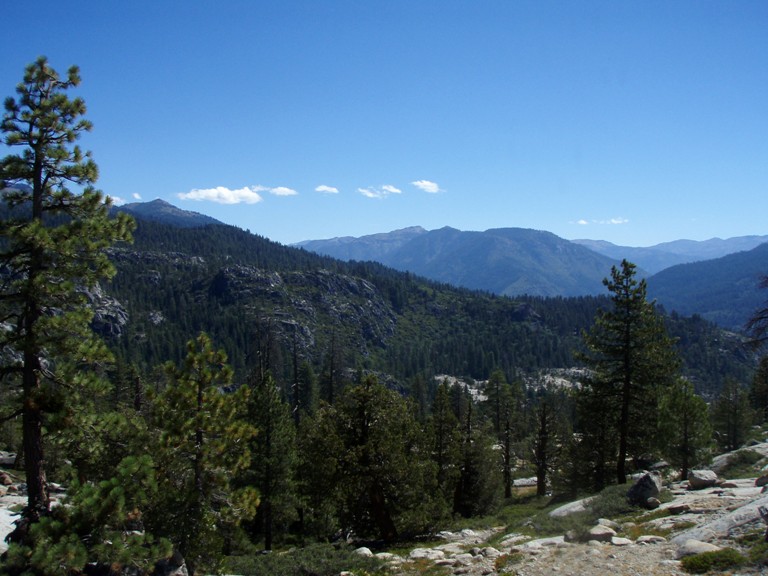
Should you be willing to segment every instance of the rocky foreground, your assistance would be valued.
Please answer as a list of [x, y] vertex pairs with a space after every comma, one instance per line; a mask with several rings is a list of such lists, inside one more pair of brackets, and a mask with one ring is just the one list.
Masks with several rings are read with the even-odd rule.
[[[573, 576], [610, 574], [614, 576], [674, 576], [686, 574], [681, 568], [681, 559], [686, 556], [728, 547], [739, 548], [736, 539], [742, 534], [765, 531], [766, 525], [758, 511], [761, 506], [768, 508], [768, 493], [763, 493], [763, 486], [768, 483], [768, 476], [731, 480], [720, 478], [715, 471], [727, 461], [725, 456], [715, 460], [711, 470], [700, 471], [689, 481], [677, 482], [666, 487], [672, 497], [647, 514], [648, 521], [638, 517], [637, 522], [620, 524], [610, 519], [600, 519], [586, 538], [576, 541], [567, 535], [537, 539], [518, 533], [506, 533], [502, 528], [482, 531], [443, 532], [438, 535], [445, 542], [433, 547], [413, 549], [407, 557], [383, 553], [375, 555], [391, 564], [392, 574], [412, 574], [423, 570], [426, 562], [442, 567], [445, 574], [471, 576], [506, 574], [518, 576]], [[578, 501], [551, 511], [549, 515], [566, 515], [584, 509], [585, 501]], [[766, 568], [739, 569], [738, 575], [766, 574]], [[768, 456], [768, 442], [748, 448]], [[368, 555], [373, 553], [364, 547], [357, 553]]]
[[[520, 533], [508, 532], [502, 528], [439, 533], [438, 538], [443, 541], [435, 546], [413, 549], [406, 556], [381, 551], [375, 555], [389, 565], [392, 575], [422, 573], [473, 576], [505, 574], [519, 576], [573, 576], [610, 574], [614, 576], [675, 576], [684, 574], [680, 560], [685, 556], [727, 547], [739, 548], [736, 539], [743, 534], [763, 531], [767, 528], [759, 510], [761, 506], [768, 508], [768, 492], [762, 492], [768, 483], [768, 475], [742, 479], [729, 480], [719, 477], [715, 471], [727, 461], [725, 456], [715, 460], [710, 470], [700, 471], [690, 480], [674, 483], [666, 487], [671, 497], [631, 523], [619, 523], [610, 519], [600, 519], [585, 537], [575, 538], [570, 534], [537, 539]], [[13, 473], [0, 471], [0, 551], [7, 549], [3, 539], [11, 531], [18, 512], [25, 502], [23, 483]], [[550, 516], [562, 516], [583, 510], [589, 498], [565, 505], [550, 512]], [[768, 442], [748, 448], [768, 457]], [[739, 569], [738, 575], [765, 574], [764, 569]], [[358, 548], [357, 554], [374, 555], [369, 548]], [[5, 456], [0, 452], [0, 467]]]

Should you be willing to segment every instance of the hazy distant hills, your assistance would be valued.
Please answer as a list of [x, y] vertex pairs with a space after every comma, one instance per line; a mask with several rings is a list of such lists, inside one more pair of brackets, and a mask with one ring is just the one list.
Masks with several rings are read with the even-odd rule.
[[719, 258], [674, 266], [662, 271], [648, 279], [649, 297], [657, 299], [665, 308], [687, 316], [697, 314], [721, 326], [736, 329], [743, 328], [750, 316], [768, 301], [768, 291], [759, 290], [760, 279], [768, 274], [768, 242], [750, 250], [735, 253]]
[[348, 238], [303, 242], [299, 246], [318, 253], [341, 259], [372, 260], [402, 271], [407, 271], [441, 282], [503, 295], [569, 296], [598, 294], [603, 292], [602, 280], [616, 261], [585, 247], [562, 239], [548, 232], [517, 228], [492, 229], [481, 232], [462, 231], [448, 227], [430, 231], [416, 227], [397, 231], [390, 234], [378, 234], [357, 239]]
[[580, 244], [608, 257], [620, 260], [625, 258], [652, 274], [675, 265], [717, 258], [737, 252], [750, 250], [768, 241], [768, 236], [759, 236], [754, 235], [726, 239], [714, 238], [704, 241], [680, 240], [663, 243], [649, 247], [633, 247], [619, 246], [606, 241], [594, 240], [574, 240], [573, 242]]
[[429, 231], [415, 227], [384, 234], [302, 242], [300, 246], [318, 253], [345, 260], [373, 260], [402, 271], [407, 271], [449, 284], [506, 295], [571, 296], [605, 294], [602, 279], [608, 276], [611, 266], [624, 258], [634, 262], [648, 278], [649, 295], [667, 308], [683, 315], [697, 314], [724, 327], [740, 330], [749, 317], [768, 297], [758, 287], [760, 277], [768, 273], [768, 236], [750, 236], [702, 241], [679, 240], [645, 248], [622, 247], [607, 242], [589, 240], [567, 241], [547, 232], [516, 228], [494, 229], [481, 232], [464, 232], [451, 228]]

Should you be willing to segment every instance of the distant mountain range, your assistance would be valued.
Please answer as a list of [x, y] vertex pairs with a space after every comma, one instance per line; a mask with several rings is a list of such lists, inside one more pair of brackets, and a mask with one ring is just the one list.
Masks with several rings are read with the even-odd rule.
[[[606, 294], [602, 281], [609, 273], [611, 266], [625, 258], [635, 263], [648, 280], [649, 294], [667, 309], [685, 315], [697, 314], [727, 328], [740, 329], [752, 313], [768, 299], [768, 295], [758, 288], [760, 277], [768, 274], [768, 236], [750, 236], [702, 241], [679, 240], [645, 248], [625, 247], [602, 241], [586, 240], [568, 241], [548, 232], [517, 228], [492, 229], [481, 232], [467, 232], [448, 227], [430, 231], [420, 227], [412, 227], [387, 233], [300, 242], [296, 247], [341, 260], [371, 261], [447, 284], [508, 296], [527, 295], [549, 297], [562, 297]], [[130, 204], [116, 208], [143, 218], [182, 227], [194, 227], [221, 223], [213, 218], [194, 212], [182, 210], [161, 200]]]
[[642, 275], [648, 277], [649, 295], [670, 310], [685, 315], [697, 314], [724, 327], [740, 330], [749, 317], [768, 297], [758, 289], [760, 277], [768, 274], [768, 236], [750, 236], [702, 241], [679, 240], [645, 248], [618, 246], [605, 241], [585, 240], [567, 241], [547, 232], [517, 228], [493, 229], [482, 232], [464, 232], [450, 228], [428, 231], [418, 226], [389, 233], [301, 242], [298, 246], [325, 255], [344, 260], [376, 261], [401, 271], [407, 271], [449, 284], [506, 295], [573, 296], [605, 294], [602, 281], [609, 273], [611, 266], [625, 258], [638, 266]]
[[768, 241], [768, 236], [751, 235], [726, 239], [714, 238], [704, 241], [680, 240], [663, 243], [649, 247], [633, 247], [619, 246], [606, 241], [586, 240], [574, 240], [573, 242], [580, 244], [609, 257], [619, 260], [626, 259], [638, 265], [649, 273], [654, 274], [675, 265], [689, 263], [717, 258], [738, 252], [750, 250]]

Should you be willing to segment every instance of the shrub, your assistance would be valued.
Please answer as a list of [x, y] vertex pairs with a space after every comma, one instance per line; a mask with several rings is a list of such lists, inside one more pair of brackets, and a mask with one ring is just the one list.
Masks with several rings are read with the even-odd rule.
[[737, 478], [754, 476], [757, 469], [756, 464], [764, 458], [760, 453], [749, 449], [741, 449], [731, 454], [727, 459], [725, 467], [718, 473], [722, 477]]
[[745, 563], [747, 559], [743, 555], [731, 548], [725, 548], [718, 551], [708, 552], [686, 557], [682, 559], [682, 567], [686, 572], [694, 574], [703, 574], [712, 571], [721, 571], [740, 566]]
[[329, 544], [316, 544], [304, 548], [266, 554], [230, 557], [225, 560], [224, 569], [228, 574], [240, 574], [244, 576], [304, 576], [308, 574], [319, 576], [335, 576], [344, 571], [350, 571], [356, 573], [375, 573], [382, 567], [382, 562], [375, 558], [362, 556], [349, 549], [337, 549]]

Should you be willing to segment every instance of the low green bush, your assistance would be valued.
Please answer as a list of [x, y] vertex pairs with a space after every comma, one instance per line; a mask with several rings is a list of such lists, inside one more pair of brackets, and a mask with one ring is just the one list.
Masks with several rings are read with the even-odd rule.
[[744, 564], [747, 560], [742, 554], [731, 548], [725, 548], [718, 551], [707, 552], [691, 556], [685, 557], [681, 560], [682, 568], [687, 572], [693, 574], [704, 574], [713, 571], [721, 571], [738, 567]]
[[725, 467], [719, 471], [719, 476], [727, 478], [741, 478], [754, 476], [759, 469], [757, 463], [763, 459], [762, 454], [747, 448], [734, 451], [727, 459]]
[[344, 570], [359, 574], [375, 574], [384, 570], [382, 562], [375, 558], [362, 556], [347, 548], [338, 549], [329, 544], [316, 544], [306, 547], [270, 553], [228, 557], [225, 561], [224, 569], [226, 573], [247, 576], [305, 576], [309, 574], [317, 576], [335, 576]]

